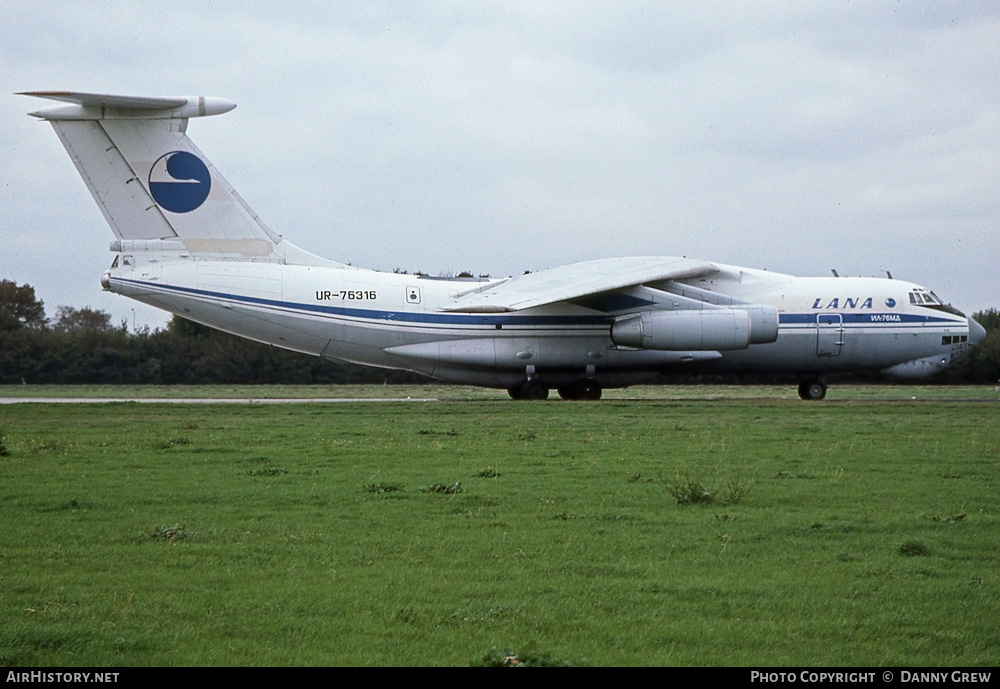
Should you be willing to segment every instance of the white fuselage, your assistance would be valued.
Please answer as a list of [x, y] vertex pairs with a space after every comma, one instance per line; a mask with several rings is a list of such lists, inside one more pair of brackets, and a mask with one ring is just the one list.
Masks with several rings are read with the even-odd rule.
[[104, 280], [111, 290], [215, 328], [277, 346], [337, 360], [419, 372], [446, 381], [507, 388], [535, 374], [557, 385], [586, 376], [609, 388], [654, 381], [662, 374], [699, 372], [819, 374], [838, 371], [885, 370], [900, 376], [928, 375], [946, 367], [967, 351], [970, 321], [956, 312], [911, 303], [909, 294], [922, 288], [906, 281], [871, 278], [803, 278], [725, 265], [713, 276], [673, 282], [778, 309], [778, 339], [732, 351], [698, 350], [664, 351], [617, 346], [610, 336], [614, 319], [649, 308], [617, 295], [566, 302], [509, 313], [456, 313], [442, 310], [460, 294], [503, 281], [449, 279], [371, 271], [342, 265], [306, 266], [232, 261], [174, 260], [165, 254], [154, 261], [118, 261]]

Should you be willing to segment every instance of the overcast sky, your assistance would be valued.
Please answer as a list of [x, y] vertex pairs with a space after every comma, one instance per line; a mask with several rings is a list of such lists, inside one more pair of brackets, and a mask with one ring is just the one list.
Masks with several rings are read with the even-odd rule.
[[51, 2], [4, 0], [0, 31], [0, 278], [31, 284], [52, 315], [57, 305], [89, 306], [157, 328], [168, 320], [163, 313], [101, 290], [98, 279], [110, 263], [111, 232], [50, 126], [24, 114], [45, 104], [13, 92], [54, 89], [144, 95], [207, 95], [234, 100], [239, 108], [223, 116], [191, 120], [188, 134], [271, 228], [307, 250], [361, 267], [445, 274], [466, 270], [500, 276], [612, 255], [678, 255], [802, 275], [883, 275], [921, 283], [967, 312], [1000, 306], [1000, 3], [983, 1], [635, 2], [185, 2]]

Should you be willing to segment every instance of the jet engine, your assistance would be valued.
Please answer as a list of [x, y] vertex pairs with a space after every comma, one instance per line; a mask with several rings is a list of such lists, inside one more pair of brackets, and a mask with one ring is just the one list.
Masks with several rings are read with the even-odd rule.
[[648, 311], [620, 317], [612, 325], [611, 336], [614, 343], [618, 345], [652, 350], [732, 350], [745, 349], [751, 344], [763, 344], [777, 340], [778, 324], [777, 310], [773, 307], [756, 305], [740, 309], [731, 308], [698, 310]]

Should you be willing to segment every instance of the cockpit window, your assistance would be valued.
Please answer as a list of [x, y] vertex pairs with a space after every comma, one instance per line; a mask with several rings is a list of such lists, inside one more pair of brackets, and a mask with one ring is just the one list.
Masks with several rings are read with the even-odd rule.
[[943, 304], [941, 300], [932, 292], [921, 290], [915, 290], [909, 293], [909, 300], [911, 304], [935, 306], [942, 306]]
[[934, 293], [924, 289], [919, 288], [909, 292], [909, 302], [914, 305], [922, 306], [965, 317], [962, 313], [953, 307], [942, 302], [942, 300]]

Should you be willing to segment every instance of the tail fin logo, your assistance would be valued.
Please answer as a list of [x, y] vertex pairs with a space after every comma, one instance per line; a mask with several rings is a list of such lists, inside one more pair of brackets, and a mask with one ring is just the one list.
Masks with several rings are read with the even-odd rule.
[[149, 174], [149, 190], [157, 204], [165, 210], [175, 213], [185, 213], [193, 211], [202, 205], [208, 197], [211, 187], [211, 175], [206, 165], [196, 156], [185, 151], [175, 151], [162, 155], [153, 165]]

